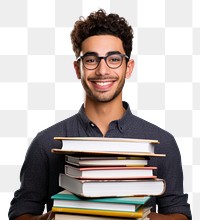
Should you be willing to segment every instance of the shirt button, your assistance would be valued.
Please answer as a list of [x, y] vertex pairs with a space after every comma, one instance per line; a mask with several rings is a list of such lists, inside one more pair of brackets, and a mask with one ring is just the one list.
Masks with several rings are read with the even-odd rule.
[[91, 122], [90, 121], [90, 126], [94, 128], [95, 126], [95, 124]]

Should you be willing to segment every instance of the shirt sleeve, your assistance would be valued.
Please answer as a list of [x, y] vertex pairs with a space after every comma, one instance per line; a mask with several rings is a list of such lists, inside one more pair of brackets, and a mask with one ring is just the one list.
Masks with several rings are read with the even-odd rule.
[[15, 218], [23, 214], [30, 214], [39, 215], [43, 213], [45, 204], [47, 199], [47, 191], [48, 185], [47, 181], [48, 169], [48, 160], [44, 150], [42, 146], [39, 142], [37, 136], [32, 142], [27, 152], [20, 174], [20, 180], [21, 184], [20, 189], [15, 192], [13, 200], [11, 201], [10, 208], [8, 215], [10, 220]]
[[166, 181], [166, 189], [165, 193], [161, 196], [157, 197], [158, 211], [159, 213], [166, 214], [177, 213], [186, 215], [189, 219], [192, 219], [191, 215], [190, 206], [187, 201], [188, 199], [188, 195], [184, 194], [183, 181], [183, 175], [181, 157], [177, 144], [173, 136], [170, 136], [170, 141], [168, 141], [164, 144], [166, 149], [166, 158], [163, 158], [163, 162], [161, 167], [159, 167], [158, 172], [158, 176]]

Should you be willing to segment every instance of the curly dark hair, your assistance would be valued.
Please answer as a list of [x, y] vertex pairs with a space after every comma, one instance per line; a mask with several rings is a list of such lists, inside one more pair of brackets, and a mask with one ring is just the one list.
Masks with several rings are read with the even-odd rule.
[[99, 11], [93, 12], [85, 19], [85, 18], [81, 16], [75, 23], [74, 28], [71, 33], [71, 40], [76, 57], [80, 56], [81, 46], [82, 42], [87, 38], [91, 36], [98, 35], [103, 35], [107, 34], [115, 36], [121, 39], [123, 44], [123, 45], [126, 55], [130, 57], [132, 49], [133, 31], [132, 27], [131, 27], [125, 19], [125, 18], [121, 17], [117, 14], [113, 14], [113, 13], [107, 15], [105, 11], [101, 8]]

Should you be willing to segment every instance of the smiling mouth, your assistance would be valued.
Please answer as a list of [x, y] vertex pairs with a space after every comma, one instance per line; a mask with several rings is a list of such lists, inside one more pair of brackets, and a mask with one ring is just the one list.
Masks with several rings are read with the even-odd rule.
[[106, 86], [111, 84], [115, 81], [111, 81], [101, 82], [97, 81], [97, 82], [94, 81], [92, 82], [100, 86]]
[[103, 81], [97, 80], [93, 80], [89, 81], [94, 85], [92, 86], [96, 89], [95, 90], [103, 92], [101, 91], [105, 91], [104, 92], [109, 90], [111, 89], [113, 85], [116, 80], [117, 79], [109, 79], [108, 81], [108, 79]]
[[110, 90], [113, 86], [114, 84], [118, 79], [117, 77], [113, 77], [109, 76], [111, 77], [92, 77], [88, 78], [88, 82], [89, 80], [92, 84], [95, 90], [103, 92]]

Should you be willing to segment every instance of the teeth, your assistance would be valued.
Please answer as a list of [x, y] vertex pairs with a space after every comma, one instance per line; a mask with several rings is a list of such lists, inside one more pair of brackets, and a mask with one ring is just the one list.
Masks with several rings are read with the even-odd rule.
[[103, 86], [111, 84], [113, 82], [96, 82], [97, 85]]

